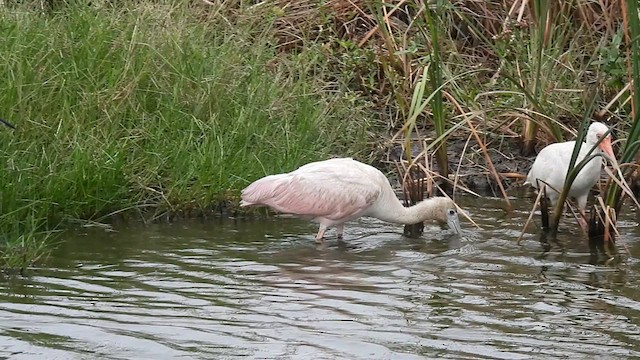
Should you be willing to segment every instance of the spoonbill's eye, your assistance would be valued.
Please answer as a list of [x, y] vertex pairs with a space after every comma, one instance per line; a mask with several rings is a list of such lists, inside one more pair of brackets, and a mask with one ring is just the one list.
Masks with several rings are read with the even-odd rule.
[[448, 214], [451, 215], [455, 215], [455, 213], [456, 213], [454, 209], [449, 209]]

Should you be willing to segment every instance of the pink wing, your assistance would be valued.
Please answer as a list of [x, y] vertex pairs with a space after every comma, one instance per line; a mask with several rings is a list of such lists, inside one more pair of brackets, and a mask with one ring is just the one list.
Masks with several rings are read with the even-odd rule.
[[242, 206], [255, 205], [266, 205], [280, 212], [313, 217], [322, 217], [334, 220], [338, 220], [357, 215], [372, 205], [381, 193], [381, 188], [372, 174], [358, 168], [339, 166], [335, 162], [330, 164], [320, 163], [315, 163], [307, 165], [291, 173], [267, 176], [253, 183], [242, 192]]

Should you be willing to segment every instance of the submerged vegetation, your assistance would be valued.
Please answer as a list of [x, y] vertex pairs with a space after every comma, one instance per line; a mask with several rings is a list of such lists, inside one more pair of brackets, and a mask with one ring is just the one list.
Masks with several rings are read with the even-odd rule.
[[[621, 1], [584, 2], [580, 1], [533, 2], [521, 0], [452, 2], [335, 0], [190, 2], [166, 0], [127, 1], [36, 0], [0, 5], [0, 68], [6, 77], [0, 84], [0, 116], [17, 126], [15, 130], [0, 127], [0, 250], [4, 267], [24, 266], [44, 253], [51, 232], [77, 222], [84, 224], [102, 223], [115, 216], [151, 219], [167, 216], [193, 216], [232, 210], [239, 189], [262, 175], [291, 170], [304, 163], [337, 155], [372, 161], [387, 154], [389, 160], [420, 158], [424, 172], [446, 179], [451, 172], [457, 186], [484, 184], [502, 189], [517, 175], [525, 173], [530, 160], [522, 158], [548, 142], [574, 136], [583, 118], [596, 117], [615, 127], [617, 137], [635, 145], [639, 132], [629, 104], [631, 71]], [[634, 145], [623, 159], [632, 163], [638, 147]], [[631, 179], [632, 166], [621, 164]], [[585, 113], [592, 102], [596, 113]]]

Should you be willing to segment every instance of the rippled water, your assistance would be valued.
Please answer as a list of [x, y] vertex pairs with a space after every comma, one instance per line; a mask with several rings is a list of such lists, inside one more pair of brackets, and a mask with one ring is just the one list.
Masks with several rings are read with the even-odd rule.
[[317, 248], [313, 239], [317, 227], [304, 221], [285, 218], [257, 221], [211, 221], [161, 225], [117, 227], [115, 233], [91, 228], [68, 235], [44, 267], [30, 270], [30, 276], [4, 278], [0, 283], [0, 357], [19, 359], [223, 359], [239, 357], [266, 359], [521, 359], [596, 358], [623, 359], [640, 357], [640, 262], [640, 236], [635, 215], [627, 211], [621, 224], [620, 248], [624, 243], [631, 253], [616, 265], [589, 265], [588, 248], [573, 224], [565, 223], [559, 242], [545, 253], [532, 230], [519, 246], [516, 241], [530, 202], [524, 201], [521, 209], [506, 215], [498, 200], [465, 200], [461, 203], [483, 229], [464, 223], [464, 235], [460, 240], [435, 226], [421, 239], [402, 238], [402, 228], [366, 218], [346, 226], [344, 243], [337, 242], [330, 231], [326, 247]]

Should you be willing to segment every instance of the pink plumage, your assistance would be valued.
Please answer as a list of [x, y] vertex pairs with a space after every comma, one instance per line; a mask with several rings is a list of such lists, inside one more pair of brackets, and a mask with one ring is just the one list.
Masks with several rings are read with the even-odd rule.
[[[341, 158], [311, 163], [303, 166], [293, 172], [267, 176], [256, 181], [243, 190], [241, 206], [267, 206], [279, 212], [293, 214], [304, 217], [309, 217], [321, 224], [316, 240], [321, 241], [326, 229], [331, 226], [338, 226], [338, 236], [342, 237], [344, 223], [361, 216], [373, 216], [390, 222], [421, 221], [417, 215], [406, 214], [406, 208], [398, 201], [388, 180], [380, 170], [349, 158]], [[455, 205], [451, 200], [442, 198], [447, 201], [441, 208], [453, 209], [455, 218], [450, 221], [454, 230], [459, 230]], [[448, 215], [442, 216], [436, 211], [427, 211], [433, 219], [449, 222]], [[433, 201], [432, 207], [441, 202]]]

